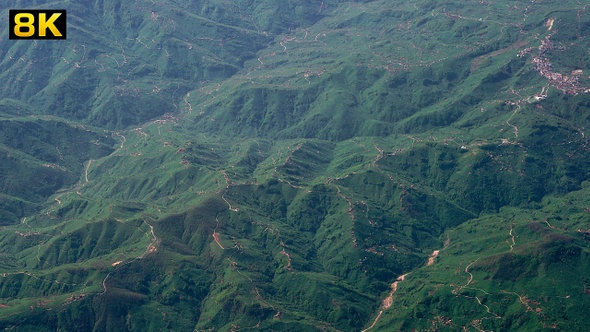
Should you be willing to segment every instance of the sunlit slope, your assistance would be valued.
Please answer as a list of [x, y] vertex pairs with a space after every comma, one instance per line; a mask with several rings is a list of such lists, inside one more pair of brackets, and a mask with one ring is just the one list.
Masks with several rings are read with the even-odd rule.
[[[56, 8], [68, 10], [68, 41], [20, 41], [8, 40], [8, 25], [0, 27], [0, 36], [5, 41], [0, 48], [0, 78], [3, 83], [0, 93], [1, 106], [0, 115], [2, 120], [10, 120], [18, 116], [20, 123], [36, 122], [39, 115], [57, 116], [61, 122], [80, 125], [92, 125], [97, 133], [112, 136], [112, 132], [102, 132], [103, 129], [121, 129], [144, 122], [163, 114], [177, 112], [186, 93], [205, 82], [217, 82], [230, 77], [241, 69], [246, 60], [256, 58], [256, 53], [270, 42], [272, 35], [305, 24], [310, 24], [324, 16], [308, 8], [312, 4], [273, 4], [269, 3], [232, 4], [222, 1], [192, 3], [168, 1], [164, 3], [117, 1], [59, 2], [8, 1], [0, 5], [0, 9], [7, 18], [9, 8]], [[2, 224], [11, 223], [39, 209], [38, 203], [62, 187], [72, 185], [79, 176], [81, 169], [68, 157], [59, 164], [68, 170], [37, 168], [34, 161], [18, 158], [11, 160], [10, 153], [4, 157], [2, 181], [5, 189], [2, 193]], [[43, 146], [29, 141], [22, 133], [3, 126], [3, 137], [8, 140], [18, 140], [25, 150], [34, 150], [33, 158], [41, 159], [47, 155], [56, 155], [61, 150], [79, 150], [47, 139]], [[33, 129], [37, 141], [46, 136], [83, 136], [54, 125], [41, 134]], [[80, 152], [76, 157], [83, 161], [104, 156], [113, 150], [103, 149], [96, 153]], [[39, 184], [26, 180], [38, 173]], [[22, 193], [26, 188], [33, 188], [26, 198]]]
[[542, 208], [536, 210], [507, 208], [494, 215], [486, 214], [444, 234], [447, 241], [429, 267], [425, 266], [411, 273], [404, 281], [400, 282], [390, 310], [386, 310], [374, 330], [425, 329], [434, 327], [438, 330], [453, 331], [465, 328], [469, 330], [559, 330], [585, 330], [590, 322], [583, 309], [588, 303], [588, 234], [587, 185], [579, 191], [575, 191], [563, 197], [548, 197], [542, 201]]
[[[582, 39], [586, 17], [576, 17], [576, 9], [554, 17], [555, 30], [547, 30], [551, 11], [546, 7], [519, 4], [508, 10], [503, 3], [480, 5], [476, 3], [461, 5], [407, 2], [401, 2], [393, 8], [390, 3], [374, 1], [366, 3], [353, 3], [336, 8], [332, 15], [307, 28], [296, 29], [275, 38], [274, 44], [258, 53], [258, 57], [246, 62], [243, 70], [224, 82], [206, 83], [189, 94], [180, 107], [200, 120], [197, 129], [214, 131], [227, 131], [245, 136], [256, 135], [290, 138], [304, 135], [336, 140], [362, 135], [387, 135], [401, 131], [423, 131], [439, 126], [447, 126], [476, 109], [494, 110], [508, 101], [524, 101], [542, 92], [543, 77], [531, 69], [531, 55], [516, 57], [519, 52], [529, 47], [536, 49], [547, 35], [557, 42], [555, 50], [542, 53], [550, 56], [556, 72], [568, 75], [570, 71], [588, 66], [587, 56], [583, 55], [585, 42], [568, 45], [566, 50], [578, 55], [574, 64], [563, 50], [571, 38]], [[578, 79], [583, 83], [589, 81], [583, 76]], [[485, 112], [487, 117], [495, 112]]]
[[0, 203], [0, 225], [16, 224], [20, 218], [34, 213], [43, 207], [42, 203], [51, 195], [65, 186], [73, 186], [79, 179], [79, 175], [88, 159], [101, 157], [113, 151], [111, 145], [115, 142], [110, 137], [93, 128], [90, 129], [67, 122], [51, 118], [42, 119], [25, 117], [13, 117], [0, 113], [0, 183], [2, 187]]
[[0, 7], [6, 15], [10, 8], [59, 8], [68, 10], [68, 40], [59, 42], [8, 41], [7, 24], [0, 33], [6, 41], [0, 51], [2, 57], [0, 78], [5, 83], [0, 97], [16, 99], [34, 106], [36, 112], [57, 115], [112, 129], [127, 127], [176, 109], [184, 94], [205, 82], [216, 82], [229, 77], [241, 69], [246, 60], [254, 58], [257, 52], [269, 43], [273, 34], [304, 24], [309, 24], [323, 16], [308, 8], [310, 4], [274, 4], [269, 1], [258, 3], [238, 4], [225, 1], [211, 1], [192, 3], [181, 1], [168, 1], [155, 4], [150, 1], [135, 1], [107, 0], [79, 2], [57, 1], [40, 4], [29, 1], [7, 1]]
[[[584, 275], [589, 273], [587, 231], [588, 129], [588, 66], [587, 51], [588, 10], [576, 2], [515, 3], [509, 2], [451, 4], [431, 1], [395, 2], [324, 2], [293, 1], [280, 5], [261, 0], [245, 4], [211, 1], [197, 4], [105, 1], [71, 8], [76, 30], [92, 31], [93, 39], [74, 37], [67, 44], [13, 43], [9, 52], [28, 52], [50, 46], [57, 55], [45, 75], [63, 80], [26, 88], [17, 86], [17, 63], [5, 60], [7, 91], [1, 122], [23, 130], [51, 128], [51, 138], [34, 141], [41, 129], [31, 133], [30, 145], [12, 146], [19, 136], [3, 130], [6, 149], [21, 165], [50, 162], [68, 169], [71, 179], [37, 194], [34, 209], [12, 212], [20, 223], [0, 229], [0, 327], [24, 330], [237, 330], [338, 331], [428, 329], [550, 329], [587, 330], [588, 322], [580, 311], [588, 305]], [[85, 47], [87, 60], [78, 68], [66, 54], [83, 57]], [[24, 175], [33, 176], [27, 168], [5, 167]], [[31, 198], [2, 192], [14, 202]], [[86, 132], [79, 144], [59, 137], [77, 137]], [[55, 147], [72, 152], [59, 159]]]

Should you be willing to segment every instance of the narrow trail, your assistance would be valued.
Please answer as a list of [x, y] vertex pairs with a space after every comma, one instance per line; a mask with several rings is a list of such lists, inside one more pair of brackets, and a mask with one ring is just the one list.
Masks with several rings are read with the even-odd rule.
[[511, 235], [512, 244], [510, 244], [510, 251], [513, 251], [514, 246], [516, 245], [515, 240], [515, 236], [513, 230], [513, 226], [511, 226], [509, 234], [510, 237]]
[[239, 208], [233, 208], [230, 202], [224, 197], [231, 184], [231, 181], [225, 170], [220, 171], [220, 172], [223, 176], [226, 183], [223, 194], [222, 193], [221, 197], [228, 205], [229, 210], [236, 212], [240, 211], [239, 210]]
[[454, 294], [458, 294], [458, 292], [465, 288], [469, 286], [473, 280], [473, 275], [470, 271], [469, 273], [469, 268], [479, 260], [481, 258], [477, 258], [477, 259], [469, 264], [465, 267], [464, 272], [468, 274], [469, 276], [467, 281], [465, 285], [461, 286], [459, 286], [451, 292]]
[[388, 296], [384, 299], [382, 303], [381, 308], [377, 316], [371, 325], [371, 326], [366, 329], [365, 329], [360, 332], [365, 332], [371, 330], [377, 323], [381, 317], [384, 311], [390, 308], [393, 303], [393, 296], [394, 294], [397, 290], [400, 282], [405, 280], [405, 278], [411, 273], [406, 273], [406, 274], [399, 276], [391, 285], [391, 290]]
[[479, 297], [476, 296], [475, 299], [478, 301], [479, 305], [483, 306], [485, 307], [488, 314], [491, 314], [496, 316], [496, 318], [501, 318], [500, 316], [490, 310], [490, 308], [485, 304], [483, 304]]
[[109, 272], [105, 277], [102, 282], [103, 290], [103, 292], [99, 295], [104, 295], [107, 291], [107, 286], [106, 282], [109, 277], [110, 276], [112, 272]]
[[226, 248], [221, 244], [218, 233], [217, 234], [217, 229], [219, 226], [219, 221], [217, 216], [216, 219], [216, 223], [217, 223], [212, 235], [213, 238], [216, 243], [219, 247], [220, 249], [225, 250], [229, 248]]
[[479, 258], [477, 259], [466, 266], [464, 272], [470, 275], [469, 276], [469, 277], [466, 284], [460, 288], [464, 288], [470, 285], [474, 278], [472, 273], [470, 271], [469, 273], [469, 268], [479, 260]]
[[144, 256], [157, 250], [156, 246], [155, 246], [158, 241], [158, 239], [156, 236], [154, 231], [154, 227], [145, 220], [145, 218], [142, 218], [143, 222], [150, 228], [150, 232], [152, 237], [152, 240], [150, 244], [146, 247], [146, 251], [141, 255], [137, 258], [140, 259], [144, 257]]
[[524, 295], [520, 295], [514, 292], [511, 292], [503, 290], [500, 292], [507, 294], [511, 294], [516, 296], [519, 300], [519, 302], [525, 306], [527, 311], [535, 311], [530, 305], [530, 300]]
[[[479, 305], [480, 306], [484, 307], [487, 313], [494, 316], [492, 317], [485, 317], [478, 321], [480, 322], [484, 319], [501, 319], [502, 317], [496, 313], [491, 310], [489, 306], [483, 303], [479, 296], [471, 296], [459, 293], [461, 290], [466, 288], [479, 291], [487, 295], [490, 295], [490, 293], [480, 288], [467, 287], [472, 283], [474, 279], [473, 273], [469, 272], [469, 268], [481, 258], [477, 258], [477, 259], [469, 264], [465, 267], [464, 272], [468, 274], [469, 277], [465, 285], [459, 286], [452, 290], [453, 294], [472, 300], [476, 300]], [[474, 327], [479, 331], [485, 331], [481, 329], [476, 325], [470, 325]], [[465, 330], [465, 326], [463, 329]]]
[[230, 202], [224, 197], [225, 193], [225, 191], [221, 196], [221, 197], [225, 202], [228, 206], [228, 209], [235, 212], [239, 211], [239, 208], [233, 208]]
[[[58, 205], [62, 205], [61, 197], [69, 193], [75, 192], [81, 196], [80, 189], [84, 184], [89, 182], [88, 174], [91, 166], [96, 160], [90, 158], [84, 165], [84, 182], [79, 181], [74, 188], [58, 191], [59, 194], [54, 198]], [[143, 257], [147, 253], [155, 251], [155, 247], [154, 245], [157, 241], [153, 228], [153, 227], [146, 222], [150, 228], [150, 230], [152, 237], [152, 241], [144, 253], [128, 262], [126, 264]], [[5, 273], [0, 276], [6, 277], [13, 274], [23, 274], [38, 280], [50, 281], [55, 283], [72, 286], [79, 286], [79, 284], [70, 284], [55, 280], [49, 280], [41, 278], [27, 272], [17, 272], [15, 273]], [[113, 271], [110, 271], [101, 282], [103, 289], [102, 294], [106, 293], [107, 289], [107, 280]], [[36, 260], [40, 263], [41, 250], [44, 243], [42, 241], [37, 247]], [[23, 224], [32, 229], [31, 227], [27, 222], [27, 216], [22, 219]], [[123, 137], [123, 141], [121, 144], [121, 149], [125, 140], [124, 135], [118, 135]], [[114, 265], [112, 266], [118, 266], [122, 261]], [[50, 215], [48, 211], [46, 215]], [[36, 232], [34, 234], [42, 234]]]
[[291, 259], [290, 254], [286, 252], [283, 244], [283, 247], [280, 253], [282, 255], [286, 256], [288, 261], [287, 266], [285, 266], [285, 269], [289, 271], [293, 271], [293, 268], [291, 266]]
[[186, 106], [187, 108], [185, 109], [189, 112], [192, 112], [193, 109], [191, 104], [188, 100], [188, 99], [190, 96], [190, 92], [186, 94], [183, 100], [184, 102], [187, 106]]
[[88, 176], [88, 172], [91, 165], [94, 161], [93, 159], [90, 159], [86, 165], [85, 168], [85, 182], [88, 183], [89, 181]]
[[377, 155], [373, 161], [373, 165], [378, 168], [377, 162], [384, 157], [384, 150], [381, 148], [375, 143], [373, 143], [374, 148], [377, 150], [379, 154]]
[[513, 130], [513, 131], [516, 138], [518, 137], [518, 130], [519, 130], [517, 126], [510, 123], [510, 122], [520, 109], [522, 107], [518, 104], [517, 103], [517, 108], [512, 114], [506, 121], [506, 124], [514, 129]]
[[122, 138], [119, 149], [123, 149], [124, 147], [124, 145], [126, 141], [126, 137], [118, 132], [114, 132], [113, 135], [113, 136], [117, 136]]
[[548, 227], [552, 229], [556, 229], [556, 227], [550, 224], [547, 219], [543, 220], [543, 222], [547, 224]]
[[434, 250], [430, 257], [428, 259], [426, 266], [430, 266], [435, 262], [435, 258], [439, 255], [440, 251], [441, 250]]
[[380, 310], [377, 316], [373, 322], [371, 326], [366, 329], [365, 329], [360, 332], [365, 332], [371, 330], [376, 324], [382, 315], [384, 311], [383, 309], [381, 310]]
[[142, 221], [149, 227], [149, 233], [151, 236], [151, 242], [146, 246], [146, 250], [140, 255], [125, 262], [123, 260], [117, 261], [111, 264], [115, 269], [107, 273], [105, 277], [102, 282], [103, 291], [98, 295], [103, 295], [107, 292], [108, 288], [107, 281], [111, 274], [117, 270], [120, 267], [124, 265], [130, 264], [135, 261], [144, 258], [146, 255], [157, 251], [156, 245], [159, 240], [155, 234], [154, 227], [143, 218], [142, 217]]
[[384, 300], [382, 304], [383, 309], [389, 309], [393, 303], [393, 299], [392, 298], [393, 294], [397, 291], [399, 283], [405, 280], [405, 278], [411, 273], [406, 273], [406, 274], [399, 276], [396, 280], [391, 286], [391, 290], [388, 296]]
[[348, 207], [347, 213], [351, 219], [352, 225], [352, 229], [351, 233], [353, 241], [353, 245], [356, 249], [358, 246], [358, 242], [354, 231], [355, 223], [354, 205], [351, 198], [348, 197], [343, 194], [340, 187], [338, 185], [334, 184], [337, 190], [337, 195], [346, 201], [347, 201]]
[[[246, 278], [250, 283], [256, 295], [256, 299], [262, 304], [269, 306], [272, 310], [276, 310], [275, 306], [273, 304], [266, 300], [264, 298], [260, 292], [260, 290], [256, 285], [254, 281], [251, 277], [244, 273], [240, 271], [238, 267], [238, 263], [232, 259], [233, 254], [227, 258], [232, 269], [242, 276]], [[239, 247], [238, 250], [240, 250]]]

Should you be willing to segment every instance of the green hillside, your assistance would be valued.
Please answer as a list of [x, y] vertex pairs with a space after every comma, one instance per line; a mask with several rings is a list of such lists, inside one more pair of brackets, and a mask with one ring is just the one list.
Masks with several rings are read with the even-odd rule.
[[590, 69], [590, 7], [577, 1], [308, 1], [204, 1], [148, 0], [40, 1], [17, 0], [0, 5], [1, 16], [14, 8], [68, 9], [68, 40], [56, 41], [9, 40], [7, 26], [0, 28], [0, 80], [0, 185], [0, 329], [20, 331], [492, 331], [588, 331], [590, 316], [583, 313], [590, 304], [590, 214], [589, 187]]

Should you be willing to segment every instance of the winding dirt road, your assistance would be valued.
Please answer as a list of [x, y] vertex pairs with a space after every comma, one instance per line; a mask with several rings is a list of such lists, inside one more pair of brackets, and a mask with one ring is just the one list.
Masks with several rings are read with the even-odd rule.
[[396, 280], [396, 281], [391, 284], [391, 290], [388, 296], [383, 300], [382, 304], [381, 309], [377, 316], [370, 327], [361, 331], [361, 332], [365, 332], [368, 331], [374, 327], [382, 315], [384, 311], [385, 310], [389, 309], [393, 303], [393, 295], [397, 290], [398, 286], [400, 282], [405, 280], [406, 276], [407, 276], [411, 273], [406, 273], [406, 274], [399, 276]]
[[430, 257], [429, 258], [426, 265], [429, 266], [430, 266], [435, 262], [435, 258], [439, 255], [440, 251], [441, 250], [434, 250]]

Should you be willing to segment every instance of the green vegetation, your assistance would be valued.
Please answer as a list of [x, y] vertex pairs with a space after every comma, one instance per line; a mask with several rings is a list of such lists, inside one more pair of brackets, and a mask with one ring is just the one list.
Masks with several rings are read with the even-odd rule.
[[[2, 35], [0, 110], [0, 329], [87, 331], [234, 331], [245, 330], [282, 331], [513, 330], [588, 330], [590, 247], [588, 129], [590, 125], [588, 35], [590, 12], [577, 1], [514, 2], [366, 1], [192, 1], [139, 1], [103, 0], [92, 3], [53, 2], [46, 6], [68, 9], [68, 41], [8, 41], [6, 30]], [[34, 7], [37, 3], [22, 1], [9, 7]]]
[[440, 330], [475, 329], [526, 330], [584, 330], [590, 323], [580, 303], [587, 303], [588, 294], [586, 272], [588, 268], [588, 212], [582, 207], [588, 204], [588, 192], [586, 187], [562, 197], [546, 197], [538, 209], [506, 208], [496, 214], [486, 214], [445, 233], [448, 241], [434, 264], [413, 271], [399, 287], [391, 309], [385, 313], [376, 328], [387, 329], [426, 329], [435, 326]]

